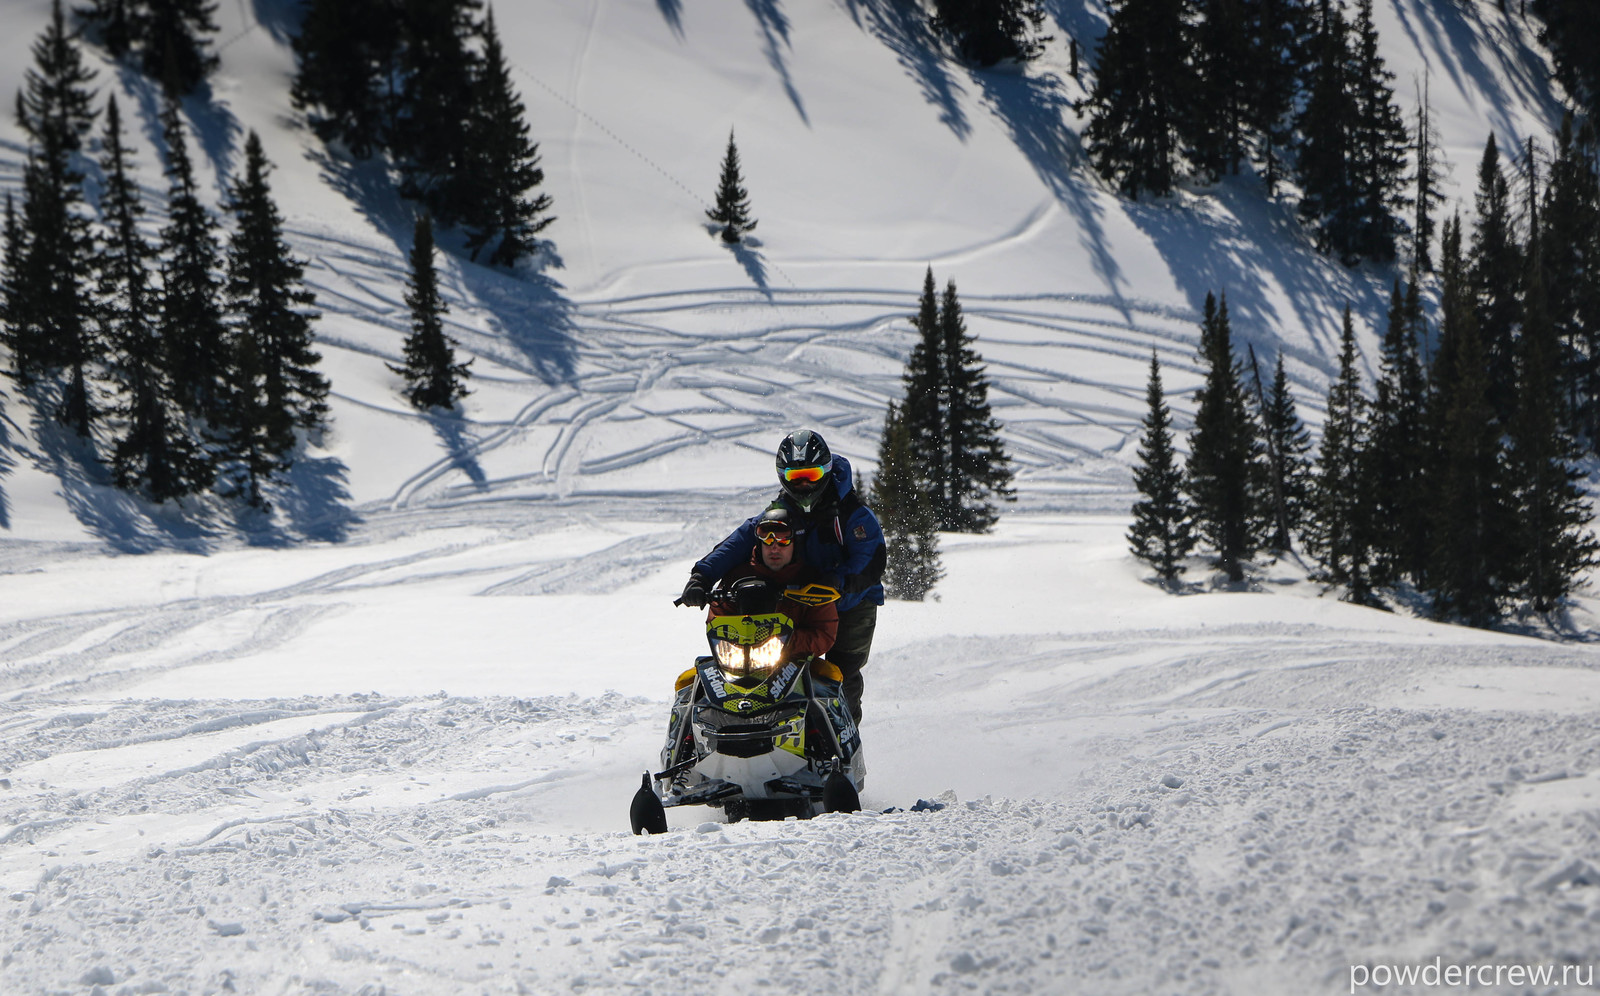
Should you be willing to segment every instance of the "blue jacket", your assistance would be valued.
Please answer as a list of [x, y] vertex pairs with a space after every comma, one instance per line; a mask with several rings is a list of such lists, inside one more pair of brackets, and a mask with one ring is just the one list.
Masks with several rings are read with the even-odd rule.
[[[856, 497], [850, 464], [844, 456], [835, 455], [828, 474], [836, 489], [835, 499], [806, 513], [797, 507], [784, 492], [766, 508], [780, 506], [786, 508], [798, 534], [806, 563], [819, 574], [821, 581], [842, 591], [837, 610], [845, 612], [868, 600], [880, 606], [885, 601], [881, 581], [887, 555], [885, 539], [875, 514]], [[711, 584], [749, 561], [756, 540], [755, 529], [761, 512], [745, 521], [705, 557], [694, 565], [693, 571]]]

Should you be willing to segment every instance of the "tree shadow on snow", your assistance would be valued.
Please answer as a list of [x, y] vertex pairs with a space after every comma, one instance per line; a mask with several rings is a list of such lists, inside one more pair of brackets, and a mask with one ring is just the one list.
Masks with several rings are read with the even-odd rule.
[[302, 453], [283, 477], [283, 487], [274, 493], [273, 502], [296, 537], [308, 540], [335, 543], [346, 539], [351, 529], [363, 520], [350, 506], [351, 495], [348, 488], [349, 469], [341, 460], [331, 456], [309, 457]]
[[[487, 336], [476, 329], [461, 344], [468, 353], [539, 378], [547, 384], [571, 385], [575, 380], [576, 338], [572, 304], [564, 297], [562, 285], [547, 272], [563, 266], [552, 242], [544, 241], [537, 259], [522, 261], [513, 272], [472, 263], [462, 248], [466, 237], [458, 231], [437, 229], [437, 243], [444, 254], [438, 266], [441, 289], [491, 313]], [[354, 161], [318, 145], [307, 154], [321, 169], [323, 180], [353, 203], [361, 215], [396, 247], [393, 275], [397, 285], [406, 282], [416, 214], [421, 205], [401, 197], [385, 163], [376, 158]], [[458, 302], [451, 302], [458, 316], [463, 311]]]
[[784, 49], [793, 49], [789, 38], [790, 22], [781, 9], [780, 0], [744, 0], [747, 6], [755, 17], [762, 32], [767, 60], [779, 77], [786, 93], [803, 123], [810, 128], [810, 122], [803, 101], [796, 88], [784, 54]]
[[458, 413], [446, 413], [435, 411], [428, 414], [427, 419], [431, 427], [449, 456], [450, 466], [463, 472], [478, 491], [488, 491], [488, 479], [477, 459], [477, 443], [466, 436], [464, 432], [465, 424]]
[[686, 37], [682, 22], [682, 0], [656, 0], [657, 5], [664, 19], [675, 36], [681, 41]]
[[266, 30], [278, 43], [287, 44], [298, 35], [304, 18], [304, 9], [306, 5], [302, 0], [253, 0], [252, 6], [256, 22]]
[[34, 412], [33, 433], [42, 467], [56, 476], [66, 507], [90, 533], [120, 553], [143, 553], [166, 549], [201, 554], [211, 551], [219, 531], [211, 511], [203, 501], [169, 502], [158, 505], [116, 487], [90, 441], [84, 439], [52, 417], [38, 413], [52, 413], [59, 401], [59, 392], [49, 385], [37, 384], [26, 392]]
[[950, 64], [943, 58], [937, 38], [929, 25], [927, 14], [921, 7], [898, 0], [845, 0], [846, 9], [858, 26], [869, 32], [894, 53], [900, 65], [918, 85], [925, 99], [937, 109], [940, 121], [958, 138], [965, 142], [973, 128], [960, 102], [964, 89], [950, 70]]

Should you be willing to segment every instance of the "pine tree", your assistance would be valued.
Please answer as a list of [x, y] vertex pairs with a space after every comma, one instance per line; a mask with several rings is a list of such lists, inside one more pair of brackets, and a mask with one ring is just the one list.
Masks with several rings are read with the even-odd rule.
[[1236, 174], [1247, 154], [1251, 113], [1251, 94], [1249, 77], [1250, 43], [1243, 0], [1194, 0], [1201, 17], [1192, 32], [1197, 85], [1189, 100], [1189, 158], [1208, 180]]
[[926, 497], [926, 484], [913, 457], [909, 433], [899, 408], [890, 402], [879, 447], [878, 469], [871, 486], [869, 504], [875, 512], [883, 530], [888, 550], [887, 564], [883, 580], [888, 597], [910, 601], [922, 601], [943, 576], [932, 504]]
[[1253, 157], [1259, 165], [1269, 194], [1275, 192], [1283, 174], [1285, 151], [1292, 148], [1294, 137], [1293, 113], [1299, 89], [1298, 68], [1306, 59], [1305, 49], [1310, 27], [1304, 0], [1246, 0], [1243, 4], [1247, 54], [1242, 65], [1231, 67], [1245, 79], [1247, 127], [1255, 137]]
[[1501, 166], [1495, 138], [1491, 133], [1480, 164], [1476, 200], [1476, 220], [1470, 252], [1469, 282], [1475, 302], [1477, 333], [1486, 358], [1489, 379], [1488, 398], [1496, 419], [1502, 426], [1509, 423], [1514, 409], [1516, 355], [1513, 347], [1521, 313], [1520, 293], [1524, 258], [1513, 227], [1509, 186]]
[[991, 66], [1005, 59], [1024, 61], [1037, 58], [1049, 38], [1037, 35], [1045, 19], [1041, 0], [934, 0], [935, 13], [932, 19], [935, 28], [948, 33], [960, 54], [980, 67]]
[[1170, 588], [1175, 585], [1185, 569], [1183, 562], [1193, 549], [1195, 540], [1190, 510], [1182, 495], [1184, 475], [1178, 464], [1171, 433], [1171, 413], [1165, 402], [1158, 360], [1153, 350], [1147, 391], [1148, 411], [1143, 421], [1143, 433], [1138, 450], [1139, 464], [1134, 471], [1134, 484], [1143, 498], [1133, 505], [1134, 522], [1127, 535], [1133, 555], [1153, 566], [1164, 584]]
[[11, 363], [0, 370], [13, 377], [19, 377], [16, 352], [19, 344], [14, 328], [26, 321], [24, 317], [30, 308], [24, 287], [19, 280], [25, 253], [24, 234], [15, 207], [13, 196], [7, 191], [0, 237], [4, 243], [3, 253], [0, 253], [0, 342], [12, 355]]
[[1590, 117], [1600, 112], [1600, 48], [1594, 44], [1594, 39], [1600, 36], [1600, 8], [1590, 0], [1531, 0], [1523, 10], [1531, 9], [1545, 23], [1539, 34], [1539, 39], [1551, 49], [1557, 78], [1573, 98], [1586, 106]]
[[1357, 0], [1357, 15], [1352, 38], [1352, 82], [1355, 114], [1351, 153], [1356, 232], [1349, 250], [1356, 256], [1384, 263], [1396, 257], [1396, 237], [1408, 227], [1398, 213], [1410, 202], [1404, 193], [1403, 177], [1406, 166], [1409, 137], [1390, 83], [1393, 79], [1378, 51], [1378, 34], [1373, 21], [1373, 0]]
[[218, 58], [209, 52], [206, 36], [217, 31], [215, 16], [217, 5], [213, 0], [140, 0], [141, 14], [135, 21], [141, 49], [141, 65], [146, 76], [161, 82], [172, 97], [192, 92], [219, 64]]
[[424, 212], [416, 220], [410, 262], [411, 274], [405, 299], [411, 313], [411, 329], [404, 346], [405, 365], [389, 368], [404, 378], [407, 385], [403, 393], [411, 405], [420, 411], [453, 408], [459, 399], [469, 393], [464, 383], [470, 363], [456, 363], [454, 349], [457, 343], [445, 333], [442, 320], [448, 309], [439, 293], [434, 262], [434, 243], [431, 221]]
[[1304, 70], [1306, 98], [1296, 119], [1298, 142], [1296, 172], [1303, 194], [1300, 206], [1301, 217], [1316, 230], [1318, 249], [1324, 252], [1337, 253], [1348, 262], [1356, 261], [1351, 248], [1356, 243], [1358, 186], [1352, 163], [1357, 113], [1348, 25], [1339, 6], [1324, 0]]
[[920, 479], [928, 484], [923, 497], [934, 507], [936, 524], [942, 518], [947, 502], [947, 488], [951, 477], [945, 416], [947, 389], [945, 378], [943, 334], [939, 319], [938, 294], [930, 266], [926, 272], [917, 314], [910, 319], [920, 338], [909, 356], [903, 377], [904, 400], [898, 414], [908, 435], [909, 452], [915, 455]]
[[226, 290], [238, 351], [230, 387], [229, 453], [240, 462], [244, 493], [251, 504], [265, 508], [262, 486], [267, 480], [291, 466], [296, 429], [315, 431], [326, 424], [328, 381], [315, 367], [320, 363], [312, 332], [314, 295], [303, 285], [304, 263], [292, 255], [282, 233], [282, 219], [267, 182], [269, 167], [258, 135], [252, 130], [245, 141], [245, 173], [229, 185], [230, 207], [237, 223], [228, 248]]
[[1268, 461], [1268, 495], [1271, 500], [1268, 549], [1280, 555], [1292, 551], [1294, 537], [1302, 532], [1307, 517], [1310, 491], [1310, 436], [1299, 416], [1288, 382], [1281, 352], [1277, 359], [1270, 391], [1263, 391], [1253, 348], [1250, 354], [1256, 389], [1263, 443]]
[[[1540, 239], [1531, 238], [1525, 280], [1524, 314], [1518, 345], [1520, 356], [1516, 413], [1510, 425], [1509, 465], [1516, 534], [1513, 593], [1539, 614], [1551, 613], [1579, 585], [1582, 573], [1596, 564], [1600, 546], [1589, 532], [1589, 510], [1574, 465], [1580, 453], [1565, 427], [1557, 366], [1559, 343], [1547, 310]], [[1537, 193], [1530, 189], [1530, 225], [1537, 233]]]
[[1135, 201], [1143, 192], [1163, 197], [1171, 191], [1180, 171], [1186, 124], [1184, 113], [1197, 86], [1192, 67], [1191, 41], [1185, 28], [1185, 0], [1124, 0], [1110, 7], [1110, 25], [1098, 45], [1096, 81], [1086, 104], [1090, 120], [1083, 133], [1090, 159], [1098, 173]]
[[16, 372], [22, 384], [63, 371], [68, 373], [56, 415], [80, 435], [87, 437], [96, 414], [90, 393], [89, 368], [101, 352], [92, 330], [92, 291], [87, 282], [93, 243], [89, 220], [84, 211], [83, 175], [72, 162], [93, 122], [92, 93], [86, 88], [94, 74], [84, 66], [79, 48], [66, 28], [59, 0], [54, 0], [50, 25], [33, 46], [34, 66], [26, 70], [24, 87], [17, 95], [17, 122], [32, 140], [23, 173], [22, 250], [15, 275], [17, 286], [26, 289], [19, 302], [13, 294], [11, 341]]
[[1560, 349], [1561, 392], [1566, 411], [1568, 431], [1584, 440], [1592, 450], [1600, 444], [1600, 178], [1593, 156], [1592, 131], [1574, 134], [1572, 116], [1565, 117], [1556, 142], [1556, 153], [1545, 195], [1538, 238], [1547, 306], [1546, 310]]
[[485, 50], [482, 73], [477, 82], [471, 136], [473, 162], [469, 172], [481, 191], [465, 220], [469, 235], [467, 246], [475, 260], [482, 249], [494, 242], [489, 265], [509, 267], [537, 250], [536, 236], [555, 219], [546, 215], [552, 203], [549, 195], [529, 196], [544, 180], [536, 144], [530, 141], [524, 106], [514, 87], [490, 9], [484, 29]]
[[973, 348], [974, 338], [967, 332], [954, 279], [948, 281], [941, 303], [939, 319], [943, 368], [945, 448], [948, 458], [947, 497], [939, 525], [945, 530], [980, 533], [988, 531], [998, 518], [995, 500], [1015, 500], [1010, 484], [1013, 475], [1000, 436], [1000, 422], [992, 416], [988, 396], [989, 383], [981, 358]]
[[310, 126], [322, 141], [342, 141], [356, 158], [364, 159], [386, 146], [391, 136], [396, 95], [393, 91], [401, 42], [399, 0], [309, 0], [299, 34], [291, 41], [298, 63], [290, 97], [295, 107], [307, 113]]
[[141, 0], [90, 0], [89, 5], [75, 8], [74, 13], [91, 31], [97, 40], [114, 59], [120, 59], [129, 53], [134, 42], [135, 20]]
[[98, 280], [98, 314], [102, 339], [111, 346], [110, 376], [119, 396], [113, 411], [122, 424], [113, 444], [111, 470], [119, 488], [142, 491], [157, 502], [189, 495], [210, 485], [211, 473], [181, 411], [173, 404], [171, 382], [155, 324], [154, 291], [149, 274], [157, 252], [138, 230], [144, 210], [131, 170], [117, 103], [114, 96], [108, 101], [101, 167], [106, 187], [101, 203], [106, 229], [94, 264]]
[[167, 151], [168, 222], [160, 234], [162, 289], [159, 302], [158, 334], [166, 354], [166, 367], [171, 372], [173, 394], [181, 410], [192, 421], [198, 423], [205, 438], [212, 439], [228, 425], [227, 408], [229, 403], [227, 378], [235, 360], [224, 321], [219, 273], [221, 252], [214, 219], [200, 200], [177, 102], [168, 97], [160, 114]]
[[1440, 257], [1442, 285], [1440, 347], [1434, 365], [1434, 407], [1438, 412], [1436, 482], [1431, 489], [1437, 511], [1432, 561], [1428, 572], [1437, 615], [1482, 626], [1498, 618], [1509, 589], [1507, 577], [1514, 556], [1506, 541], [1513, 528], [1508, 509], [1501, 436], [1489, 397], [1488, 361], [1479, 336], [1470, 276], [1462, 248], [1461, 223], [1457, 217], [1445, 226]]
[[476, 16], [482, 5], [480, 0], [400, 0], [402, 37], [398, 67], [401, 81], [390, 148], [402, 171], [401, 195], [422, 200], [437, 221], [450, 226], [471, 215], [481, 191], [475, 175], [473, 124], [477, 81], [483, 73], [482, 59], [471, 45], [482, 32]]
[[1446, 201], [1440, 185], [1448, 164], [1440, 152], [1440, 137], [1433, 122], [1427, 84], [1425, 80], [1418, 96], [1414, 142], [1416, 164], [1414, 176], [1415, 186], [1412, 255], [1414, 267], [1422, 274], [1433, 274], [1432, 244], [1436, 226], [1434, 210]]
[[1371, 603], [1371, 515], [1362, 457], [1367, 438], [1366, 403], [1360, 385], [1353, 322], [1348, 304], [1343, 315], [1340, 367], [1328, 397], [1326, 420], [1312, 492], [1312, 525], [1307, 537], [1309, 550], [1322, 564], [1322, 576], [1327, 582], [1347, 586], [1351, 600], [1363, 604]]
[[1381, 356], [1381, 367], [1370, 415], [1368, 444], [1364, 453], [1366, 479], [1370, 488], [1373, 527], [1374, 561], [1373, 580], [1379, 584], [1391, 584], [1407, 576], [1420, 585], [1426, 582], [1431, 515], [1423, 474], [1427, 457], [1425, 443], [1425, 385], [1418, 348], [1421, 318], [1421, 304], [1414, 275], [1403, 291], [1399, 280], [1394, 282]]
[[744, 234], [755, 229], [757, 221], [750, 217], [750, 206], [747, 193], [743, 185], [739, 155], [731, 129], [729, 141], [721, 167], [715, 207], [706, 212], [709, 219], [721, 225], [721, 237], [725, 243], [739, 243]]
[[1187, 488], [1198, 526], [1216, 552], [1219, 566], [1234, 583], [1244, 580], [1243, 562], [1254, 553], [1257, 544], [1250, 527], [1260, 516], [1261, 496], [1257, 490], [1262, 478], [1259, 467], [1263, 452], [1258, 429], [1245, 400], [1241, 367], [1232, 348], [1231, 331], [1225, 295], [1220, 303], [1208, 292], [1201, 332], [1200, 359], [1206, 370], [1206, 381], [1199, 394], [1187, 468]]

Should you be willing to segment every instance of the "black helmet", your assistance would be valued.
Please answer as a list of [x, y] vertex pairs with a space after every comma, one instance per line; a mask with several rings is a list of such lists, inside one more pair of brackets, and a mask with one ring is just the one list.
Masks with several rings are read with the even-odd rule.
[[777, 476], [781, 487], [803, 510], [808, 512], [823, 499], [831, 485], [830, 479], [832, 455], [822, 436], [811, 430], [801, 429], [790, 432], [779, 445], [776, 455]]
[[794, 525], [789, 521], [789, 511], [780, 505], [768, 509], [761, 515], [756, 524], [755, 528], [758, 535], [775, 533], [792, 534]]

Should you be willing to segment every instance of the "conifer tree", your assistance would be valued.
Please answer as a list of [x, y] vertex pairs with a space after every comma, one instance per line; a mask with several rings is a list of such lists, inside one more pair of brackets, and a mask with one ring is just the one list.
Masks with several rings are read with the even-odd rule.
[[1268, 496], [1271, 501], [1268, 549], [1281, 555], [1293, 550], [1293, 538], [1302, 532], [1307, 517], [1310, 491], [1310, 436], [1299, 416], [1288, 382], [1281, 352], [1277, 358], [1270, 391], [1263, 391], [1253, 349], [1250, 353], [1259, 407], [1263, 442], [1268, 461]]
[[1342, 327], [1340, 369], [1328, 397], [1326, 420], [1312, 492], [1313, 522], [1308, 534], [1308, 549], [1321, 562], [1323, 580], [1348, 587], [1350, 600], [1364, 604], [1371, 602], [1371, 518], [1363, 456], [1367, 436], [1365, 399], [1361, 391], [1353, 324], [1349, 308], [1346, 304]]
[[219, 64], [218, 58], [209, 52], [207, 35], [217, 32], [215, 0], [138, 0], [139, 13], [134, 22], [141, 51], [141, 65], [145, 75], [160, 82], [172, 97], [192, 92]]
[[155, 290], [151, 285], [151, 269], [157, 253], [138, 229], [145, 210], [131, 171], [117, 101], [108, 99], [101, 168], [106, 183], [101, 205], [106, 229], [94, 264], [98, 283], [98, 316], [103, 340], [111, 346], [109, 372], [119, 396], [113, 411], [121, 423], [113, 445], [111, 468], [114, 480], [122, 489], [142, 491], [157, 503], [193, 493], [209, 485], [212, 475], [181, 411], [173, 403], [171, 381], [155, 322]]
[[473, 162], [468, 173], [480, 191], [465, 220], [469, 235], [466, 245], [475, 261], [481, 250], [492, 243], [489, 265], [509, 267], [537, 250], [536, 236], [555, 219], [546, 215], [552, 203], [548, 194], [531, 195], [544, 179], [536, 143], [531, 142], [523, 104], [512, 83], [491, 9], [485, 22], [483, 71], [477, 81], [471, 132]]
[[1374, 550], [1373, 581], [1388, 585], [1407, 575], [1420, 585], [1426, 582], [1431, 514], [1423, 473], [1427, 457], [1425, 443], [1425, 385], [1418, 348], [1421, 318], [1420, 296], [1415, 282], [1409, 282], [1403, 291], [1399, 279], [1393, 286], [1374, 402], [1371, 408], [1365, 474], [1370, 489]]
[[89, 220], [84, 210], [83, 175], [73, 162], [93, 121], [92, 94], [86, 87], [94, 74], [84, 66], [76, 40], [66, 28], [59, 0], [54, 0], [50, 24], [33, 46], [34, 65], [25, 72], [23, 88], [16, 97], [16, 121], [32, 140], [23, 173], [22, 247], [15, 281], [22, 294], [14, 294], [11, 307], [13, 359], [19, 380], [26, 386], [36, 378], [65, 371], [67, 376], [56, 415], [80, 435], [87, 437], [96, 412], [90, 395], [89, 366], [97, 360], [102, 345], [95, 340], [92, 325], [92, 291], [88, 281], [93, 244]]
[[1438, 459], [1433, 492], [1437, 513], [1429, 577], [1437, 615], [1482, 626], [1498, 618], [1507, 595], [1514, 553], [1506, 541], [1511, 534], [1500, 430], [1490, 401], [1487, 358], [1480, 339], [1468, 265], [1463, 255], [1461, 222], [1457, 217], [1446, 225], [1441, 244], [1441, 342], [1434, 366], [1434, 405], [1438, 411]]
[[477, 96], [476, 84], [483, 71], [482, 59], [472, 45], [481, 30], [476, 14], [482, 7], [480, 0], [400, 0], [402, 39], [398, 63], [401, 80], [390, 148], [402, 171], [401, 195], [422, 200], [439, 222], [450, 226], [470, 216], [480, 191], [475, 175], [473, 122]]
[[237, 351], [230, 381], [232, 400], [228, 425], [228, 454], [239, 462], [244, 494], [252, 506], [265, 507], [262, 484], [291, 465], [297, 429], [314, 431], [326, 424], [328, 381], [316, 368], [320, 361], [312, 333], [314, 294], [303, 285], [304, 263], [292, 255], [282, 233], [282, 217], [272, 197], [267, 178], [270, 167], [257, 134], [252, 130], [246, 139], [244, 173], [229, 185], [230, 208], [236, 223], [226, 256], [226, 291]]
[[1509, 423], [1514, 407], [1516, 355], [1513, 347], [1521, 313], [1521, 281], [1524, 267], [1522, 250], [1517, 241], [1511, 214], [1510, 189], [1502, 168], [1495, 138], [1491, 133], [1480, 164], [1476, 200], [1476, 220], [1469, 256], [1469, 279], [1475, 305], [1477, 334], [1487, 362], [1489, 401], [1497, 421], [1503, 426]]
[[1014, 492], [1010, 487], [1012, 471], [1000, 437], [1000, 422], [992, 416], [988, 395], [988, 379], [980, 356], [973, 348], [974, 338], [967, 332], [954, 280], [947, 281], [939, 316], [943, 364], [945, 451], [948, 455], [948, 475], [941, 527], [951, 531], [986, 533], [998, 518], [995, 500], [1014, 501]]
[[357, 159], [364, 159], [386, 146], [391, 137], [395, 95], [393, 90], [401, 41], [400, 19], [397, 0], [308, 0], [299, 34], [291, 42], [297, 57], [297, 70], [290, 95], [295, 107], [307, 113], [310, 126], [322, 141], [342, 141]]
[[1257, 543], [1250, 526], [1261, 516], [1260, 465], [1262, 450], [1258, 429], [1245, 401], [1241, 366], [1233, 351], [1226, 299], [1219, 302], [1208, 292], [1201, 332], [1200, 359], [1206, 370], [1206, 381], [1199, 394], [1187, 468], [1187, 489], [1199, 528], [1217, 553], [1218, 565], [1234, 583], [1244, 580], [1243, 562], [1254, 553]]
[[1355, 114], [1351, 148], [1355, 211], [1355, 239], [1349, 250], [1360, 257], [1385, 263], [1396, 258], [1396, 237], [1407, 228], [1399, 213], [1410, 202], [1404, 193], [1403, 176], [1406, 166], [1409, 136], [1390, 84], [1393, 78], [1379, 53], [1377, 31], [1373, 21], [1373, 0], [1357, 0], [1357, 15], [1352, 34], [1352, 82]]
[[0, 371], [17, 378], [15, 353], [18, 345], [14, 329], [15, 316], [25, 314], [28, 306], [19, 278], [24, 254], [23, 233], [11, 192], [6, 192], [2, 226], [0, 230], [0, 238], [3, 242], [3, 249], [0, 253], [0, 346], [4, 346], [12, 355], [11, 364], [0, 367]]
[[740, 242], [744, 234], [755, 229], [757, 221], [750, 216], [750, 205], [747, 192], [743, 186], [739, 154], [735, 143], [734, 134], [730, 129], [730, 137], [721, 167], [715, 206], [706, 212], [709, 219], [722, 225], [720, 234], [724, 242], [732, 244]]
[[91, 0], [88, 4], [74, 9], [74, 13], [91, 31], [93, 36], [114, 59], [121, 59], [130, 52], [135, 39], [135, 21], [139, 12], [140, 0]]
[[1171, 413], [1165, 402], [1158, 360], [1153, 350], [1147, 389], [1148, 411], [1142, 423], [1143, 431], [1138, 451], [1139, 464], [1134, 471], [1134, 483], [1142, 498], [1133, 505], [1134, 522], [1127, 535], [1133, 555], [1154, 567], [1165, 586], [1173, 587], [1185, 569], [1183, 561], [1191, 553], [1195, 541], [1190, 510], [1182, 494], [1184, 475], [1178, 463], [1171, 432]]
[[172, 378], [172, 391], [181, 410], [199, 426], [203, 438], [212, 440], [228, 426], [228, 375], [234, 363], [229, 336], [224, 323], [220, 271], [221, 252], [216, 223], [207, 208], [201, 203], [177, 102], [168, 97], [160, 115], [167, 152], [168, 220], [160, 235], [162, 287], [159, 303], [158, 331]]
[[1135, 201], [1144, 192], [1159, 197], [1169, 194], [1180, 171], [1186, 132], [1184, 113], [1196, 88], [1190, 38], [1185, 28], [1185, 0], [1124, 0], [1110, 8], [1110, 24], [1098, 47], [1096, 80], [1086, 104], [1090, 120], [1083, 133], [1091, 162], [1098, 173]]
[[1242, 0], [1195, 0], [1200, 17], [1193, 30], [1196, 88], [1189, 98], [1189, 157], [1202, 174], [1213, 180], [1229, 174], [1236, 175], [1247, 154], [1252, 98], [1249, 82], [1250, 40]]
[[920, 336], [908, 359], [903, 378], [905, 396], [899, 414], [908, 435], [910, 453], [916, 455], [920, 475], [930, 488], [923, 493], [936, 509], [936, 522], [943, 517], [947, 484], [951, 478], [945, 417], [947, 389], [945, 378], [943, 334], [939, 319], [938, 294], [930, 266], [926, 272], [917, 314], [911, 319]]
[[1245, 79], [1247, 126], [1255, 137], [1253, 157], [1260, 166], [1269, 195], [1275, 192], [1284, 172], [1285, 156], [1294, 142], [1293, 110], [1300, 90], [1298, 81], [1299, 67], [1304, 61], [1309, 25], [1305, 0], [1245, 0], [1243, 7], [1246, 41], [1245, 63], [1231, 67]]
[[[1556, 331], [1547, 310], [1540, 240], [1531, 238], [1525, 280], [1526, 291], [1519, 350], [1517, 409], [1510, 425], [1509, 467], [1516, 529], [1513, 593], [1539, 614], [1551, 613], [1578, 586], [1582, 573], [1596, 564], [1600, 546], [1588, 531], [1589, 511], [1574, 464], [1579, 454], [1562, 418]], [[1530, 224], [1537, 232], [1536, 194], [1530, 190]]]
[[1415, 185], [1412, 254], [1414, 268], [1422, 274], [1434, 273], [1432, 246], [1436, 227], [1434, 210], [1447, 200], [1440, 186], [1447, 164], [1440, 151], [1440, 136], [1433, 122], [1427, 84], [1425, 79], [1418, 96], [1414, 136], [1415, 158]]
[[1038, 57], [1049, 38], [1037, 35], [1044, 21], [1044, 11], [1040, 0], [934, 0], [935, 13], [932, 20], [935, 27], [948, 33], [960, 54], [980, 67], [991, 66], [1005, 59], [1026, 61]]
[[913, 457], [907, 426], [899, 408], [890, 402], [879, 447], [878, 470], [871, 485], [869, 502], [883, 528], [888, 554], [883, 581], [888, 597], [921, 602], [943, 576], [933, 504], [926, 500], [926, 483]]
[[459, 399], [469, 393], [465, 385], [470, 363], [456, 363], [454, 350], [456, 342], [444, 332], [443, 317], [449, 310], [439, 293], [434, 262], [434, 243], [431, 221], [424, 212], [416, 220], [410, 262], [410, 277], [405, 299], [411, 313], [411, 329], [404, 346], [404, 365], [389, 368], [404, 378], [407, 385], [403, 392], [409, 403], [420, 411], [453, 408]]
[[1338, 4], [1323, 3], [1308, 50], [1309, 58], [1303, 69], [1306, 98], [1295, 120], [1299, 140], [1296, 171], [1303, 194], [1300, 206], [1301, 217], [1316, 229], [1318, 250], [1338, 253], [1348, 262], [1355, 261], [1351, 249], [1357, 239], [1357, 179], [1351, 167], [1357, 112], [1349, 45], [1349, 27]]
[[1591, 450], [1600, 445], [1600, 178], [1593, 156], [1592, 130], [1574, 133], [1572, 117], [1568, 114], [1559, 133], [1539, 226], [1538, 247], [1541, 254], [1548, 317], [1560, 349], [1561, 389], [1569, 432], [1586, 441]]

